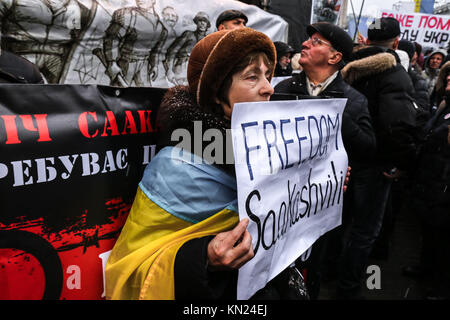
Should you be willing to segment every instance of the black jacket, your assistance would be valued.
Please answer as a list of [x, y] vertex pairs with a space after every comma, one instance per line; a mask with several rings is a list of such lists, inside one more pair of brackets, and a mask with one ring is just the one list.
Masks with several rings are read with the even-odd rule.
[[430, 98], [428, 92], [428, 88], [426, 79], [422, 76], [420, 72], [415, 69], [411, 67], [410, 67], [408, 71], [408, 73], [410, 77], [414, 87], [415, 92], [413, 97], [420, 107], [428, 112], [430, 111]]
[[7, 51], [2, 50], [0, 57], [0, 83], [20, 83], [37, 84], [44, 83], [43, 79], [38, 68], [34, 64], [22, 57]]
[[290, 64], [288, 65], [286, 69], [282, 69], [279, 63], [277, 63], [276, 66], [274, 73], [274, 77], [284, 77], [291, 76], [293, 70]]
[[366, 96], [377, 140], [377, 148], [376, 161], [387, 170], [393, 167], [406, 171], [410, 170], [416, 153], [417, 134], [416, 119], [418, 113], [414, 99], [414, 90], [412, 82], [408, 74], [398, 61], [398, 57], [394, 51], [374, 46], [366, 46], [353, 53], [353, 61], [347, 64], [342, 71], [344, 79], [357, 90]]
[[421, 141], [419, 150], [419, 154], [414, 172], [412, 187], [412, 206], [421, 217], [423, 222], [434, 227], [441, 228], [450, 229], [450, 118], [450, 92], [446, 92], [446, 76], [450, 69], [450, 62], [446, 62], [442, 67], [436, 83], [436, 93], [440, 101], [438, 110], [426, 125], [424, 129], [424, 137]]
[[[367, 99], [344, 81], [339, 73], [338, 75], [319, 95], [319, 97], [347, 98], [348, 100], [344, 110], [343, 117], [342, 134], [343, 142], [349, 158], [350, 166], [353, 161], [362, 162], [367, 161], [373, 157], [376, 147], [376, 142], [374, 133], [372, 127], [370, 115], [367, 106]], [[296, 74], [292, 77], [281, 82], [275, 87], [275, 93], [274, 98], [279, 99], [284, 94], [289, 94], [298, 96], [298, 98], [308, 98], [309, 96], [306, 85], [306, 74], [303, 72]]]
[[450, 229], [450, 92], [438, 109], [436, 113], [426, 126], [426, 135], [420, 149], [412, 187], [412, 206], [419, 214], [423, 221], [427, 224], [440, 229]]

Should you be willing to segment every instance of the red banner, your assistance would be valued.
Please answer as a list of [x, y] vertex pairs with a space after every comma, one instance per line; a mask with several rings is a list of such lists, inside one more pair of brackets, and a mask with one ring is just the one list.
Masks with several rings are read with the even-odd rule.
[[401, 38], [413, 42], [417, 42], [425, 47], [444, 48], [450, 39], [450, 19], [448, 15], [437, 15], [417, 13], [405, 13], [383, 10], [380, 14], [381, 17], [393, 17], [399, 21], [402, 34], [401, 33]]
[[1, 85], [0, 91], [0, 299], [102, 299], [104, 294], [104, 265], [126, 219], [144, 169], [155, 153], [156, 137], [155, 119], [158, 106], [165, 90], [154, 88], [133, 88], [119, 89], [105, 86], [27, 85]]

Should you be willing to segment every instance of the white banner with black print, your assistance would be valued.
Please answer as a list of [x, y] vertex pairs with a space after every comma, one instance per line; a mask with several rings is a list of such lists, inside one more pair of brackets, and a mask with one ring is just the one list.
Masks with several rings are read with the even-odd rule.
[[0, 22], [3, 50], [7, 50], [24, 57], [37, 65], [47, 84], [98, 84], [124, 87], [133, 86], [139, 87], [146, 86], [166, 88], [181, 84], [187, 84], [186, 75], [186, 64], [193, 46], [206, 35], [216, 31], [215, 22], [220, 13], [229, 9], [237, 9], [243, 11], [248, 17], [248, 26], [266, 34], [274, 41], [287, 41], [288, 23], [279, 16], [269, 13], [255, 6], [232, 0], [211, 0], [207, 1], [185, 0], [62, 0], [55, 1], [40, 0], [12, 0], [0, 2]]

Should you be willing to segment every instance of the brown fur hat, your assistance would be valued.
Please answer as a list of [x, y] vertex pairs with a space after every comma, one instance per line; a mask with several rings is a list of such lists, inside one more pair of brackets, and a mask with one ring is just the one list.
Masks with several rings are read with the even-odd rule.
[[202, 109], [207, 109], [209, 104], [216, 104], [215, 99], [222, 84], [233, 68], [238, 63], [246, 56], [251, 53], [257, 51], [261, 51], [265, 53], [274, 66], [276, 62], [276, 50], [272, 41], [264, 34], [248, 27], [229, 30], [224, 30], [215, 32], [208, 35], [202, 39], [196, 44], [191, 52], [188, 64], [187, 72], [187, 76], [190, 92], [196, 97], [196, 101]]

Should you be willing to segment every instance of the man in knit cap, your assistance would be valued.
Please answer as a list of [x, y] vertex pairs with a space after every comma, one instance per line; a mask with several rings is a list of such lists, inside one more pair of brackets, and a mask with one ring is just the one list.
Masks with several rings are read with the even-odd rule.
[[223, 30], [230, 30], [232, 29], [245, 27], [248, 21], [248, 17], [241, 11], [233, 9], [223, 11], [218, 17], [216, 20], [216, 27], [218, 31]]
[[416, 152], [416, 119], [418, 107], [413, 99], [414, 89], [411, 80], [395, 52], [398, 47], [400, 28], [399, 22], [395, 18], [387, 17], [377, 19], [369, 26], [368, 35], [368, 45], [357, 48], [353, 53], [351, 61], [343, 68], [342, 73], [345, 80], [367, 98], [370, 114], [373, 120], [373, 126], [377, 140], [377, 147], [375, 155], [370, 160], [372, 170], [368, 172], [367, 179], [370, 183], [370, 189], [371, 197], [367, 203], [365, 213], [366, 223], [360, 227], [360, 232], [356, 232], [350, 236], [349, 244], [344, 253], [342, 266], [338, 281], [338, 294], [344, 298], [359, 298], [365, 268], [374, 244], [380, 233], [384, 215], [387, 210], [391, 189], [392, 181], [412, 169]]

